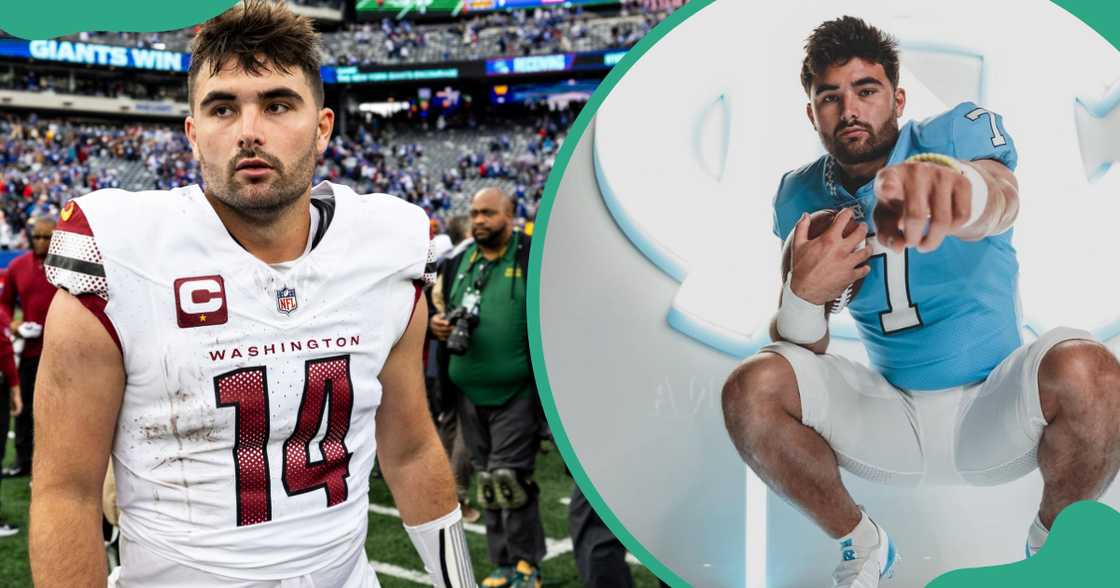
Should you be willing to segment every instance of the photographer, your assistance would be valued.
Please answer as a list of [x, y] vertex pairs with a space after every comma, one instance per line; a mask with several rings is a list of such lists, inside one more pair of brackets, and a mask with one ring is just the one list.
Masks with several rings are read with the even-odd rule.
[[437, 286], [446, 296], [448, 313], [432, 316], [431, 331], [446, 342], [450, 352], [449, 373], [452, 382], [463, 391], [460, 414], [464, 437], [478, 475], [479, 502], [485, 513], [489, 558], [497, 568], [483, 583], [484, 587], [539, 588], [542, 580], [538, 566], [545, 554], [545, 539], [538, 506], [538, 488], [532, 477], [540, 438], [541, 414], [529, 356], [526, 311], [526, 281], [530, 238], [513, 230], [515, 201], [497, 188], [485, 188], [474, 195], [470, 209], [471, 232], [476, 242], [444, 264]]

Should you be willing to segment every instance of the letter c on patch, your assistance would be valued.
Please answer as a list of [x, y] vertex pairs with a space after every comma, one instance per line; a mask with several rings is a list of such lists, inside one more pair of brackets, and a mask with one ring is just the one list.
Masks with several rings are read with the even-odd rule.
[[210, 275], [181, 278], [175, 280], [173, 284], [176, 306], [177, 324], [182, 328], [212, 326], [226, 323], [228, 319], [227, 301], [224, 289], [224, 281], [220, 275]]

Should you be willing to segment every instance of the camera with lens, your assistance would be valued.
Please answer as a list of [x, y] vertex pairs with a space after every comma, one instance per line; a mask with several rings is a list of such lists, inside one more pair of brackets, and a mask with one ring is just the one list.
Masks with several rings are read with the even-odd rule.
[[452, 331], [447, 340], [447, 348], [450, 353], [457, 355], [464, 355], [469, 349], [473, 330], [480, 321], [478, 304], [477, 302], [469, 307], [461, 306], [454, 309], [446, 316], [446, 320], [452, 325]]

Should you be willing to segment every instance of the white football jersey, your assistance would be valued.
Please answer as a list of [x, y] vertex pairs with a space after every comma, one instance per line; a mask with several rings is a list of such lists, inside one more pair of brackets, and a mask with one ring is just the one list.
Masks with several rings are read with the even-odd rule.
[[50, 282], [74, 294], [102, 320], [122, 350], [127, 379], [113, 451], [122, 533], [163, 557], [217, 574], [255, 580], [281, 579], [311, 573], [361, 549], [366, 538], [368, 480], [375, 456], [374, 417], [383, 395], [378, 376], [389, 352], [404, 332], [420, 292], [418, 281], [429, 277], [429, 223], [422, 209], [387, 194], [359, 195], [344, 186], [322, 182], [311, 194], [329, 205], [317, 207], [329, 224], [317, 234], [314, 248], [282, 272], [252, 256], [231, 237], [198, 186], [143, 193], [100, 189], [65, 206], [51, 244], [47, 271]]

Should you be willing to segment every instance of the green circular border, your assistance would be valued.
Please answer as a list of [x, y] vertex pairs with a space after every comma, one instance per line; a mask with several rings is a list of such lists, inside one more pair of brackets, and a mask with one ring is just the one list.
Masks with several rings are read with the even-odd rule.
[[0, 28], [12, 36], [31, 40], [51, 38], [86, 31], [146, 32], [163, 31], [184, 28], [203, 22], [231, 8], [241, 0], [183, 0], [157, 3], [149, 0], [49, 0], [38, 2], [23, 2], [9, 0], [0, 13]]
[[[540, 268], [549, 219], [561, 180], [577, 144], [583, 136], [599, 108], [618, 82], [650, 48], [679, 24], [716, 0], [693, 0], [678, 9], [636, 44], [608, 74], [570, 127], [547, 180], [534, 227], [534, 237], [530, 255], [527, 298], [529, 343], [534, 374], [544, 410], [558, 448], [579, 487], [599, 515], [624, 546], [663, 581], [675, 588], [691, 586], [657, 559], [624, 526], [596, 489], [579, 462], [561, 421], [545, 367], [540, 322]], [[1120, 4], [1114, 0], [1050, 0], [1081, 20], [1120, 51]], [[744, 0], [722, 0], [727, 2]]]
[[534, 375], [544, 410], [556, 444], [573, 477], [583, 493], [598, 514], [624, 546], [663, 581], [675, 588], [690, 585], [651, 554], [625, 527], [605, 502], [576, 458], [574, 450], [560, 419], [544, 362], [540, 320], [540, 268], [548, 222], [562, 177], [577, 144], [591, 123], [596, 112], [623, 75], [658, 41], [686, 19], [716, 0], [690, 0], [655, 27], [632, 48], [623, 57], [609, 72], [570, 127], [547, 180], [534, 226], [534, 237], [530, 252], [527, 301], [529, 344]]

